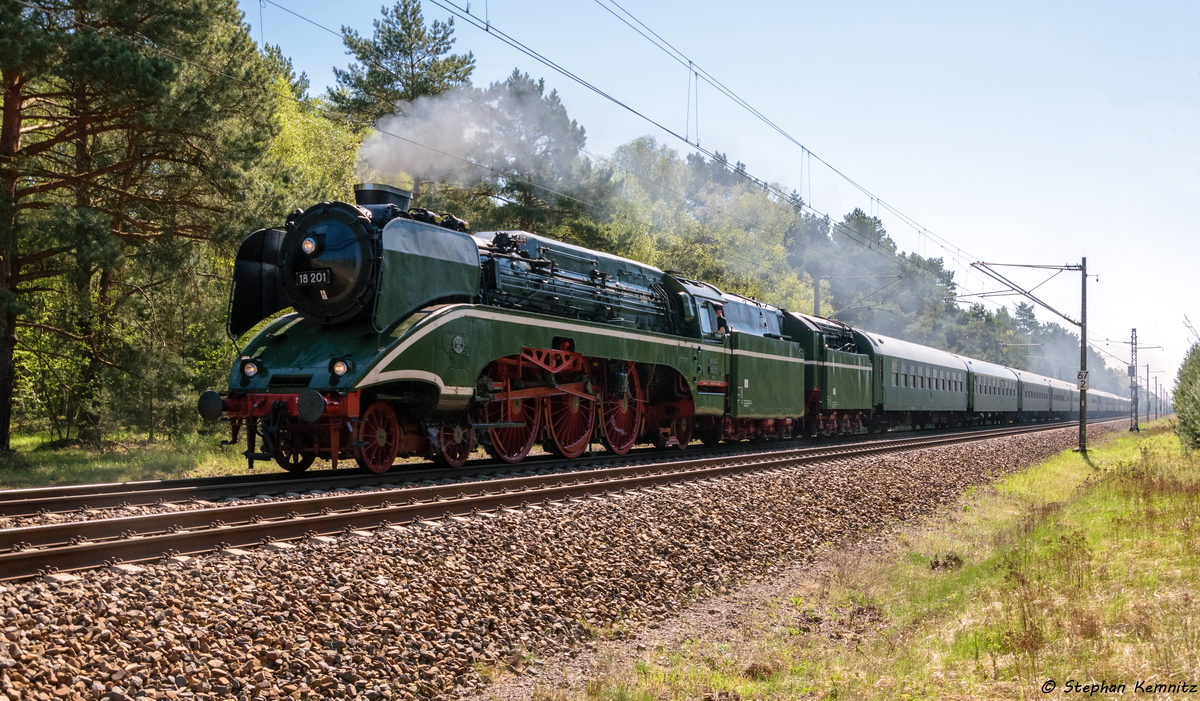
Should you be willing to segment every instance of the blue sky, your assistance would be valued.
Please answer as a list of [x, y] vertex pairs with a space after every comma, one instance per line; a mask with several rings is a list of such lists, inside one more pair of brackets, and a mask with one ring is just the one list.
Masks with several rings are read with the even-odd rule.
[[[1126, 341], [1135, 326], [1144, 345], [1163, 345], [1163, 350], [1143, 350], [1139, 359], [1169, 385], [1190, 343], [1183, 314], [1200, 326], [1200, 211], [1200, 4], [1167, 0], [1146, 4], [1106, 2], [1014, 2], [986, 4], [920, 0], [898, 3], [861, 1], [817, 2], [622, 0], [627, 10], [820, 157], [936, 236], [924, 236], [812, 158], [810, 172], [804, 152], [702, 83], [699, 92], [699, 135], [702, 146], [746, 163], [751, 174], [800, 190], [815, 208], [839, 218], [856, 206], [878, 215], [902, 249], [945, 258], [966, 290], [986, 289], [969, 261], [1076, 265], [1083, 255], [1100, 283], [1089, 282], [1089, 337]], [[472, 0], [469, 11], [670, 129], [695, 136], [695, 123], [688, 124], [688, 71], [616, 19], [596, 0]], [[515, 68], [545, 79], [588, 133], [588, 150], [606, 156], [619, 144], [648, 134], [684, 153], [687, 145], [472, 26], [458, 21], [455, 51], [475, 54], [475, 85], [501, 80]], [[338, 38], [270, 4], [241, 1], [254, 37], [279, 46], [312, 81], [314, 93], [333, 83], [332, 68], [350, 63]], [[379, 0], [273, 0], [333, 30], [347, 24], [368, 37], [382, 6]], [[1073, 317], [1079, 313], [1079, 274], [1066, 272], [1037, 290], [1048, 303]], [[1046, 276], [1011, 268], [1012, 277], [1029, 287]], [[446, 19], [450, 13], [424, 0], [425, 19]], [[1101, 346], [1125, 359], [1128, 345]]]

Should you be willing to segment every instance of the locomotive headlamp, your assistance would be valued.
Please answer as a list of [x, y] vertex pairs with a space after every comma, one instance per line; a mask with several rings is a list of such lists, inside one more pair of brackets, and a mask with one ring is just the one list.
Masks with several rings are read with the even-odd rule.
[[329, 364], [329, 369], [331, 373], [337, 377], [341, 377], [345, 375], [353, 369], [353, 361], [349, 358], [333, 358]]
[[252, 360], [246, 360], [242, 366], [242, 372], [245, 377], [252, 378], [258, 374], [259, 369], [257, 364]]
[[311, 256], [317, 252], [319, 247], [318, 242], [313, 237], [308, 237], [302, 240], [301, 247], [304, 253]]

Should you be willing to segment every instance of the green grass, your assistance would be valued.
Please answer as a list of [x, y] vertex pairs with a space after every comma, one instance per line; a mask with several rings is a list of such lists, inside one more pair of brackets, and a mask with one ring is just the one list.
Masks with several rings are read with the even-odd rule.
[[[78, 446], [54, 447], [46, 434], [26, 434], [12, 437], [13, 453], [0, 454], [0, 489], [11, 489], [63, 485], [224, 476], [251, 473], [242, 454], [246, 447], [244, 430], [237, 446], [219, 446], [220, 442], [229, 437], [227, 431], [216, 435], [191, 435], [149, 443], [143, 434], [116, 434], [109, 436], [99, 448]], [[254, 473], [283, 472], [274, 461], [256, 461]], [[396, 470], [403, 464], [428, 465], [430, 461], [421, 457], [398, 458]], [[331, 463], [325, 459], [318, 459], [309, 470], [328, 469]], [[356, 468], [355, 460], [344, 458], [338, 463], [340, 468]], [[480, 447], [471, 458], [487, 458]]]
[[679, 647], [648, 650], [632, 668], [612, 663], [574, 698], [609, 699], [627, 698], [690, 699], [726, 692], [744, 699], [943, 699], [1044, 698], [1038, 687], [1047, 679], [1055, 679], [1061, 692], [1067, 680], [1125, 682], [1130, 690], [1136, 680], [1200, 682], [1200, 593], [1194, 593], [1200, 568], [1200, 461], [1183, 453], [1164, 420], [1137, 435], [1113, 434], [1090, 451], [1089, 462], [1070, 451], [988, 487], [972, 489], [955, 507], [920, 530], [900, 535], [886, 555], [833, 554], [829, 575], [804, 582], [720, 640], [691, 640]]
[[[121, 436], [106, 441], [101, 448], [66, 447], [62, 448], [46, 448], [48, 438], [43, 435], [25, 435], [13, 437], [14, 454], [0, 456], [0, 488], [24, 488], [57, 485], [118, 482], [241, 474], [247, 472], [245, 459], [240, 455], [245, 446], [220, 447], [219, 442], [228, 436], [223, 434], [216, 436], [193, 435], [150, 444], [137, 435]], [[273, 463], [258, 462], [255, 472], [282, 471]]]

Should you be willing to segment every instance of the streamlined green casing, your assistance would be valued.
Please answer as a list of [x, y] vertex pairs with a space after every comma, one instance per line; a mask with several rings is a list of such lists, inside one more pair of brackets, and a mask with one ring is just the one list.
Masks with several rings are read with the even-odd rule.
[[[349, 388], [377, 352], [377, 335], [369, 324], [342, 324], [334, 328], [293, 312], [271, 321], [248, 341], [241, 353], [241, 357], [259, 359], [262, 368], [254, 378], [247, 378], [241, 373], [242, 361], [235, 362], [230, 372], [229, 381], [230, 390], [260, 392], [294, 392], [310, 387], [325, 390], [343, 390]], [[336, 378], [330, 371], [331, 360], [345, 357], [353, 362], [353, 369], [346, 377]]]
[[[494, 258], [501, 265], [550, 260], [566, 277], [529, 278], [527, 286], [498, 301], [512, 304], [515, 296], [574, 295], [576, 312], [589, 313], [588, 304], [611, 311], [614, 319], [599, 321], [478, 303], [487, 298], [480, 272], [494, 254], [491, 234], [471, 235], [407, 219], [395, 219], [384, 227], [379, 246], [381, 258], [379, 284], [370, 317], [331, 326], [290, 314], [270, 322], [246, 344], [242, 356], [257, 359], [261, 372], [254, 378], [243, 377], [240, 361], [230, 371], [230, 389], [236, 392], [274, 392], [371, 390], [396, 402], [398, 397], [427, 396], [419, 412], [460, 412], [468, 407], [480, 376], [491, 361], [519, 356], [523, 349], [560, 349], [564, 345], [588, 358], [628, 361], [675, 369], [690, 388], [697, 416], [723, 416], [729, 409], [736, 418], [802, 417], [804, 404], [803, 350], [794, 342], [739, 333], [720, 339], [667, 334], [668, 298], [689, 295], [688, 289], [671, 275], [650, 266], [522, 232], [507, 232], [519, 242], [517, 254]], [[335, 359], [350, 360], [351, 371], [339, 379], [329, 371]], [[571, 279], [605, 283], [571, 287]], [[720, 385], [729, 381], [729, 403]]]
[[374, 315], [375, 327], [384, 330], [413, 310], [418, 309], [435, 300], [451, 299], [456, 297], [470, 299], [478, 293], [480, 282], [480, 266], [478, 245], [471, 235], [404, 219], [397, 219], [388, 223], [382, 234], [382, 261], [379, 286]]
[[[796, 343], [735, 333], [726, 344], [709, 344], [686, 338], [631, 329], [621, 325], [580, 321], [474, 304], [433, 305], [414, 313], [381, 335], [365, 324], [328, 327], [290, 314], [270, 324], [247, 344], [245, 355], [260, 358], [265, 371], [252, 380], [244, 380], [236, 366], [230, 376], [232, 389], [247, 391], [278, 391], [360, 389], [415, 382], [437, 388], [437, 411], [459, 411], [466, 408], [475, 391], [476, 380], [493, 359], [520, 355], [522, 348], [551, 348], [569, 339], [576, 351], [590, 358], [618, 359], [674, 368], [685, 378], [696, 402], [696, 415], [722, 416], [725, 412], [725, 395], [705, 391], [696, 382], [730, 380], [731, 409], [735, 418], [778, 418], [802, 416], [804, 392], [803, 352]], [[328, 367], [332, 359], [347, 357], [354, 361], [353, 371], [333, 385]]]
[[[696, 404], [696, 415], [721, 416], [725, 411], [724, 395], [701, 391], [698, 381], [723, 381], [728, 367], [745, 359], [731, 344], [702, 344], [697, 340], [627, 328], [619, 324], [605, 324], [552, 317], [478, 305], [447, 305], [417, 312], [421, 318], [404, 330], [399, 343], [384, 354], [373, 370], [362, 379], [362, 386], [411, 379], [441, 384], [442, 410], [455, 409], [453, 397], [463, 397], [463, 409], [475, 382], [488, 363], [497, 358], [519, 355], [522, 348], [552, 348], [565, 339], [571, 341], [576, 352], [590, 358], [618, 359], [674, 368], [686, 381]], [[803, 407], [801, 401], [788, 405], [782, 401], [783, 391], [776, 397], [769, 397], [774, 417], [799, 416]], [[441, 367], [436, 377], [420, 368]], [[794, 344], [786, 344], [792, 357], [800, 353]], [[773, 340], [750, 337], [759, 342]]]

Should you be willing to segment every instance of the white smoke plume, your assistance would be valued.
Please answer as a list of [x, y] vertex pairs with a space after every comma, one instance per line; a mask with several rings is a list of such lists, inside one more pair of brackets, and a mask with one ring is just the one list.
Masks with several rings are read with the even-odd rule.
[[480, 119], [483, 109], [473, 89], [467, 88], [429, 97], [423, 97], [404, 105], [404, 112], [383, 118], [363, 144], [358, 156], [355, 175], [362, 181], [376, 181], [408, 186], [411, 179], [462, 182], [482, 176], [485, 171], [472, 164], [477, 156], [473, 153], [478, 135], [487, 122]]
[[419, 181], [441, 180], [464, 184], [484, 178], [516, 177], [543, 181], [568, 174], [585, 141], [584, 129], [568, 117], [555, 91], [545, 94], [543, 81], [533, 81], [528, 75], [515, 72], [507, 80], [483, 90], [468, 87], [398, 105], [399, 113], [381, 120], [376, 131], [365, 142], [359, 154], [357, 176], [402, 185], [406, 175]]

